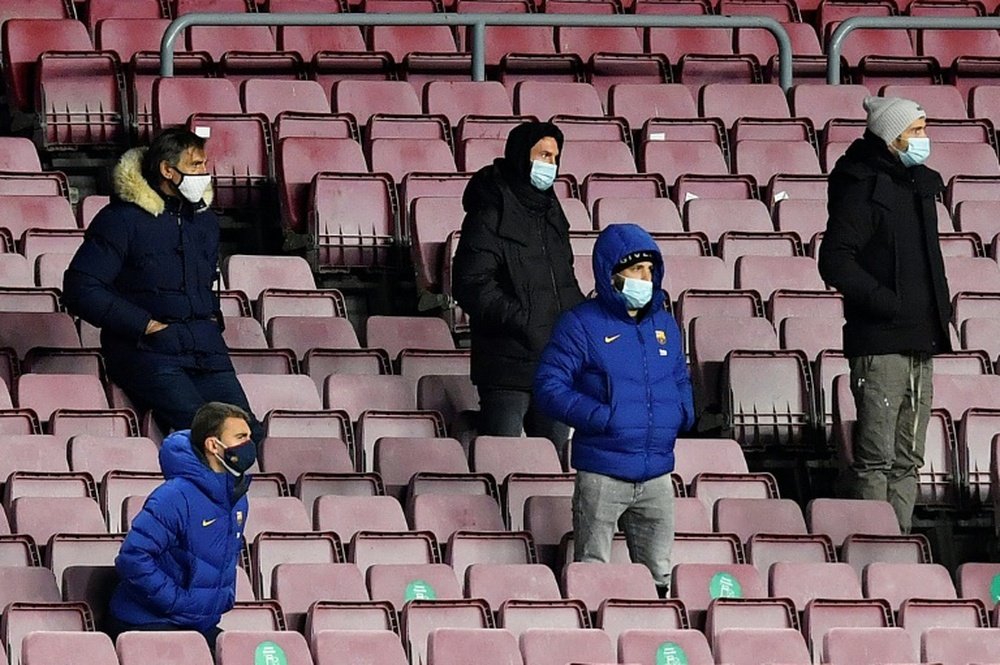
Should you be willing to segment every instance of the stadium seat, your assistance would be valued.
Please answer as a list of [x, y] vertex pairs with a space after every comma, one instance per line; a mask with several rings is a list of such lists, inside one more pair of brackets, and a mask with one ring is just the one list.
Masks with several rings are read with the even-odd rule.
[[674, 183], [682, 174], [691, 173], [723, 175], [728, 174], [729, 170], [720, 146], [708, 141], [646, 141], [642, 145], [640, 156], [640, 167], [642, 171], [660, 174], [667, 182]]
[[407, 657], [399, 638], [390, 631], [323, 630], [314, 635], [312, 644], [316, 665], [333, 665], [342, 661], [343, 654], [364, 654], [364, 658], [370, 658], [381, 665], [408, 665]]
[[414, 530], [427, 530], [435, 534], [439, 542], [445, 542], [458, 530], [483, 531], [504, 531], [504, 525], [496, 499], [487, 495], [436, 494], [426, 493], [411, 497], [410, 503], [411, 525]]
[[541, 564], [491, 564], [482, 563], [469, 566], [466, 571], [466, 595], [471, 598], [484, 598], [496, 612], [507, 600], [557, 600], [561, 598], [559, 588], [551, 569]]
[[563, 584], [565, 597], [581, 599], [591, 612], [595, 612], [607, 598], [648, 600], [657, 598], [655, 585], [648, 569], [642, 564], [590, 563], [574, 562], [566, 565], [563, 571]]
[[942, 662], [946, 663], [963, 662], [985, 662], [1000, 659], [1000, 642], [997, 638], [996, 631], [977, 628], [961, 628], [931, 627], [926, 630], [922, 638], [921, 657], [924, 662]]
[[737, 534], [745, 541], [757, 533], [793, 534], [806, 534], [805, 521], [797, 504], [789, 499], [752, 499], [722, 498], [715, 503], [715, 531]]
[[917, 658], [909, 637], [902, 628], [834, 627], [827, 632], [823, 640], [823, 662], [832, 665], [860, 665], [880, 663], [894, 663], [915, 662]]
[[234, 665], [254, 657], [259, 648], [264, 655], [277, 652], [271, 644], [280, 648], [288, 662], [309, 664], [312, 660], [306, 640], [301, 634], [293, 631], [254, 631], [226, 630], [221, 633], [216, 643], [216, 659], [219, 665]]
[[885, 598], [893, 608], [897, 608], [910, 598], [933, 599], [955, 599], [957, 595], [948, 570], [939, 564], [922, 563], [914, 564], [873, 562], [866, 567], [862, 581], [865, 598]]
[[792, 665], [807, 665], [813, 662], [801, 633], [797, 630], [789, 628], [778, 629], [727, 628], [721, 631], [715, 638], [714, 649], [717, 661], [737, 665], [749, 665], [760, 662], [764, 659], [771, 659]]
[[792, 599], [798, 611], [804, 611], [810, 601], [816, 598], [831, 599], [860, 599], [862, 595], [861, 585], [854, 570], [846, 563], [813, 563], [784, 561], [773, 564], [770, 570], [769, 581], [770, 594], [775, 597], [786, 597]]
[[688, 629], [682, 630], [671, 630], [629, 629], [619, 635], [618, 647], [620, 658], [623, 662], [648, 664], [656, 663], [658, 659], [669, 662], [668, 658], [682, 659], [691, 665], [714, 665], [714, 660], [705, 637], [700, 631]]
[[278, 143], [276, 158], [284, 225], [291, 230], [302, 231], [306, 229], [309, 213], [309, 190], [314, 177], [319, 172], [340, 170], [348, 172], [363, 173], [369, 171], [359, 143], [346, 138], [288, 137]]
[[292, 532], [310, 532], [312, 527], [312, 522], [302, 503], [298, 498], [285, 496], [277, 497], [251, 497], [249, 499], [249, 509], [243, 533], [247, 542], [252, 542], [259, 533], [267, 531]]
[[427, 665], [458, 665], [466, 662], [470, 654], [475, 653], [478, 661], [485, 665], [520, 665], [522, 661], [516, 636], [506, 630], [488, 629], [440, 628], [429, 633], [427, 644]]
[[153, 87], [153, 112], [154, 124], [157, 130], [178, 126], [184, 126], [192, 114], [243, 114], [237, 90], [233, 83], [225, 79], [207, 79], [188, 77], [173, 77], [156, 80]]
[[174, 631], [169, 633], [138, 631], [127, 631], [116, 639], [116, 649], [120, 665], [169, 665], [180, 661], [193, 665], [212, 665], [213, 658], [204, 639], [195, 631]]
[[614, 647], [606, 634], [602, 631], [594, 629], [564, 630], [536, 628], [525, 631], [520, 637], [520, 648], [525, 665], [543, 665], [557, 661], [576, 662], [590, 662], [611, 663], [615, 661]]

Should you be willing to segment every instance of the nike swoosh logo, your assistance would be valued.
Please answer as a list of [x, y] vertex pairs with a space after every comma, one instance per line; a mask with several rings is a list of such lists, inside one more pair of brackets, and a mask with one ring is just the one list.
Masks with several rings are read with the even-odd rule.
[[203, 527], [207, 527], [216, 522], [218, 518], [213, 518], [215, 519], [207, 520], [202, 519], [202, 525]]
[[621, 337], [621, 333], [616, 335], [610, 336], [605, 336], [604, 338], [604, 342], [608, 344], [609, 344], [615, 341], [619, 338]]

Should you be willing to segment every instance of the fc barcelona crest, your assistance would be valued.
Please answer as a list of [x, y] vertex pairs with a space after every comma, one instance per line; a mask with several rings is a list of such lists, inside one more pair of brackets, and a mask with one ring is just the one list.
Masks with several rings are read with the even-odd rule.
[[667, 342], [666, 333], [662, 330], [655, 330], [655, 334], [657, 342], [661, 345], [665, 345]]

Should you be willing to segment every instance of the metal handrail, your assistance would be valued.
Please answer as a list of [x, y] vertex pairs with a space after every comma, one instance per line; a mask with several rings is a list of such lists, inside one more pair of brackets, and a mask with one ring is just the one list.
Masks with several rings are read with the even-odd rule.
[[236, 14], [210, 13], [190, 13], [173, 20], [164, 32], [160, 45], [161, 76], [170, 77], [174, 75], [173, 45], [183, 30], [190, 26], [204, 25], [215, 26], [269, 26], [280, 25], [303, 26], [371, 26], [375, 25], [396, 26], [468, 26], [472, 28], [471, 52], [472, 56], [472, 80], [485, 81], [486, 26], [651, 27], [728, 28], [758, 28], [768, 30], [777, 40], [779, 61], [779, 82], [783, 90], [788, 91], [792, 85], [792, 51], [790, 37], [780, 23], [773, 18], [757, 16], [588, 15], [494, 14], [425, 13], [421, 14], [324, 14], [258, 13]]
[[937, 17], [890, 17], [856, 16], [847, 19], [840, 23], [830, 37], [827, 49], [827, 84], [840, 84], [841, 66], [840, 60], [844, 41], [850, 33], [857, 29], [921, 29], [925, 28], [944, 29], [971, 30], [979, 29], [990, 30], [1000, 29], [1000, 17], [959, 17], [955, 18]]

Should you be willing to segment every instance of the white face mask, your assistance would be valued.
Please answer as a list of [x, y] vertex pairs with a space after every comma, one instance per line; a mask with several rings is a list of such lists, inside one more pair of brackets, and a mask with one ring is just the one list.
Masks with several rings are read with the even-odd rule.
[[187, 174], [178, 170], [177, 172], [181, 174], [181, 182], [175, 186], [179, 193], [188, 201], [193, 204], [201, 201], [205, 192], [211, 181], [211, 174]]

